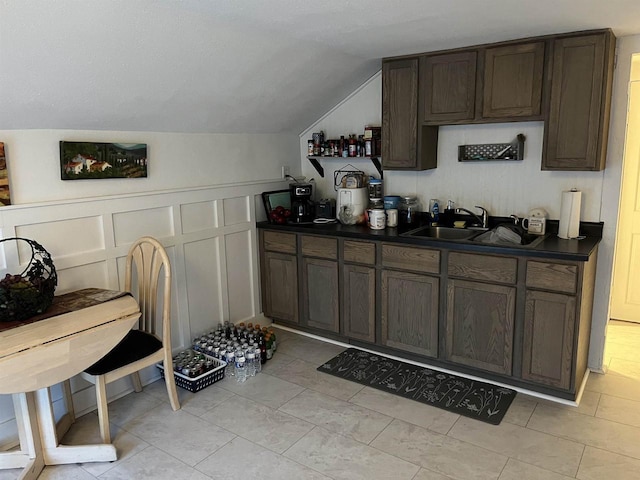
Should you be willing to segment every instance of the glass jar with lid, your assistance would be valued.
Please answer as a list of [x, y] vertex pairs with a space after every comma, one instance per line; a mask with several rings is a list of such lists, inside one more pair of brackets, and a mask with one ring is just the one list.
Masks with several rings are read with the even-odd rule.
[[417, 224], [419, 220], [420, 210], [420, 204], [417, 198], [412, 196], [406, 196], [402, 198], [402, 199], [398, 207], [399, 223], [407, 225], [412, 225]]
[[369, 200], [368, 209], [384, 209], [384, 206], [382, 198], [370, 198]]
[[383, 186], [381, 179], [371, 178], [369, 181], [369, 197], [373, 199], [374, 198], [383, 198], [382, 190]]

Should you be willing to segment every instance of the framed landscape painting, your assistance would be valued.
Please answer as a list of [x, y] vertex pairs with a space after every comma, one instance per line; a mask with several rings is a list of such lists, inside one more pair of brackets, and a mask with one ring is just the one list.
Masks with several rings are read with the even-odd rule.
[[6, 162], [4, 143], [0, 141], [0, 205], [11, 205], [10, 196], [9, 183], [8, 172]]
[[147, 177], [147, 167], [148, 163], [147, 152], [147, 145], [139, 143], [111, 143], [89, 142], [76, 142], [60, 141], [60, 156], [61, 180], [101, 179], [112, 178], [136, 178]]

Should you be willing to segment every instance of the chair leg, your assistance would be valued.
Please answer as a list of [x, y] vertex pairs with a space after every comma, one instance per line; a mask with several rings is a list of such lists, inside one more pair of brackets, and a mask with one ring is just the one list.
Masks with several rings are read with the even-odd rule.
[[72, 393], [70, 382], [70, 380], [65, 380], [62, 385], [63, 391], [64, 401], [65, 407], [69, 416], [71, 423], [74, 423], [76, 418], [75, 413], [73, 402]]
[[142, 385], [140, 377], [138, 372], [135, 372], [131, 374], [131, 376], [135, 392], [139, 392], [138, 393], [142, 391]]
[[96, 377], [96, 390], [97, 400], [100, 431], [103, 443], [107, 444], [111, 443], [107, 399], [105, 377], [100, 375]]
[[169, 355], [169, 359], [165, 354], [165, 358], [163, 363], [164, 367], [164, 371], [169, 374], [165, 374], [165, 382], [171, 405], [173, 410], [176, 411], [180, 409], [181, 407], [179, 402], [177, 390], [173, 373], [173, 366], [172, 359]]

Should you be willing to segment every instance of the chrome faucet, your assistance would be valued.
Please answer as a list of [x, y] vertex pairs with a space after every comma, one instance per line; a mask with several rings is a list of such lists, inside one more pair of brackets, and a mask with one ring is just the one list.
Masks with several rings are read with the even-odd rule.
[[484, 208], [480, 206], [474, 206], [482, 211], [481, 216], [478, 215], [464, 208], [456, 208], [455, 212], [458, 214], [464, 212], [473, 217], [482, 228], [488, 228], [488, 211]]

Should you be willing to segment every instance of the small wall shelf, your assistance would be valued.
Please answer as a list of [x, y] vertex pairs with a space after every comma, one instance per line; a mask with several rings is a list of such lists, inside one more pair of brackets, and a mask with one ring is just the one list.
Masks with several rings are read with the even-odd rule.
[[381, 161], [382, 160], [380, 156], [364, 157], [336, 157], [314, 156], [307, 156], [307, 158], [314, 167], [321, 177], [324, 178], [324, 169], [319, 161], [325, 159], [341, 159], [350, 161], [355, 159], [364, 160], [370, 160], [373, 164], [379, 173], [381, 178], [383, 178], [383, 171]]
[[518, 134], [516, 140], [510, 143], [490, 144], [460, 145], [458, 148], [458, 161], [462, 162], [473, 161], [486, 161], [509, 160], [523, 160], [524, 156], [524, 148], [525, 136], [522, 134]]

